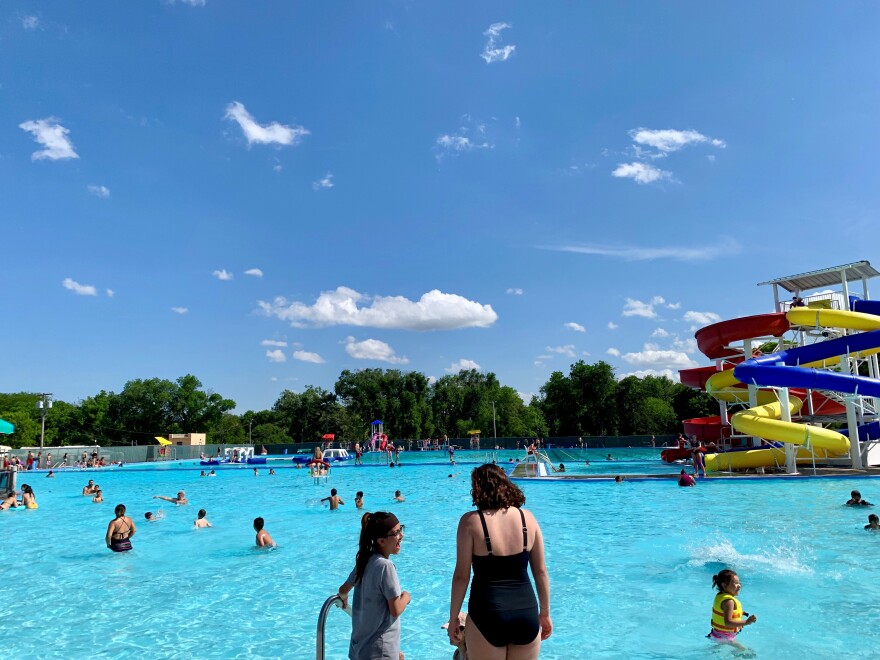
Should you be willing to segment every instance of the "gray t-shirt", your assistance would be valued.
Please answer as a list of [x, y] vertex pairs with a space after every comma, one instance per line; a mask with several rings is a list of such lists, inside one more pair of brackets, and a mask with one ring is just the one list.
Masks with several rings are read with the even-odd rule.
[[[352, 632], [349, 653], [349, 660], [399, 660], [400, 642], [400, 624], [399, 617], [393, 617], [390, 612], [387, 601], [399, 597], [402, 592], [394, 563], [378, 554], [373, 554], [368, 560], [361, 583], [355, 585], [352, 606]], [[356, 575], [353, 570], [346, 581], [350, 584], [356, 584]]]

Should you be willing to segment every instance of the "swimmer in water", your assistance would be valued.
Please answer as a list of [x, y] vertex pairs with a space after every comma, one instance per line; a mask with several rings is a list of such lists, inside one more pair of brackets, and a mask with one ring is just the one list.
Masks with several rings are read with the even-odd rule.
[[740, 581], [736, 573], [729, 569], [724, 569], [712, 578], [713, 585], [717, 588], [718, 592], [713, 603], [711, 621], [712, 630], [707, 637], [722, 643], [739, 645], [735, 642], [737, 634], [746, 626], [757, 622], [757, 617], [744, 612], [741, 604], [737, 597], [741, 589]]
[[270, 468], [268, 475], [273, 476], [276, 474], [274, 468]]
[[164, 518], [164, 513], [161, 509], [156, 512], [147, 512], [144, 514], [145, 518], [148, 522], [155, 522]]
[[95, 494], [92, 500], [93, 503], [100, 503], [104, 502], [102, 491], [101, 489], [97, 489]]
[[177, 497], [157, 496], [152, 497], [155, 499], [159, 499], [167, 501], [173, 503], [177, 505], [186, 505], [189, 503], [184, 491], [182, 490], [178, 492]]
[[356, 508], [359, 509], [363, 509], [363, 498], [364, 494], [363, 491], [358, 491], [356, 494], [355, 500]]
[[105, 538], [106, 546], [114, 552], [126, 552], [132, 550], [132, 545], [130, 539], [136, 532], [136, 528], [132, 519], [126, 515], [126, 508], [124, 504], [120, 504], [115, 507], [115, 518], [109, 522]]
[[89, 496], [89, 495], [93, 496], [95, 492], [95, 487], [94, 480], [90, 479], [85, 487], [83, 487], [82, 492], [82, 496]]
[[199, 528], [209, 528], [213, 526], [210, 523], [206, 518], [206, 509], [200, 509], [197, 514], [197, 518], [194, 522], [194, 527]]
[[256, 537], [255, 541], [257, 546], [261, 548], [268, 547], [277, 547], [277, 545], [274, 541], [271, 536], [264, 528], [264, 519], [261, 517], [254, 518], [253, 527], [256, 532]]
[[870, 514], [868, 517], [869, 524], [864, 526], [864, 529], [869, 530], [876, 530], [880, 531], [880, 517], [876, 514]]
[[321, 502], [330, 502], [330, 510], [337, 510], [340, 505], [344, 505], [344, 501], [337, 495], [337, 489], [333, 488], [332, 487], [330, 496], [325, 498], [321, 498]]
[[873, 504], [863, 499], [859, 491], [854, 489], [851, 493], [851, 499], [846, 502], [846, 506], [873, 506]]
[[405, 498], [402, 494], [400, 490], [396, 490], [395, 493], [394, 500], [400, 502], [404, 502]]
[[686, 473], [685, 469], [682, 469], [679, 476], [678, 485], [681, 487], [692, 487], [696, 486], [696, 482], [694, 478], [690, 475]]

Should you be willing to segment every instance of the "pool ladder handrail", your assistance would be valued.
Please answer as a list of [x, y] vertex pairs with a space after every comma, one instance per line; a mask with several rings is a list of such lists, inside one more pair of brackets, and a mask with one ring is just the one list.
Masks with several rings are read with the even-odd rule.
[[350, 608], [344, 609], [342, 604], [343, 602], [339, 595], [335, 594], [327, 599], [322, 606], [319, 615], [317, 624], [316, 645], [316, 660], [325, 660], [325, 642], [324, 635], [326, 619], [330, 610], [334, 605], [351, 616], [351, 612]]

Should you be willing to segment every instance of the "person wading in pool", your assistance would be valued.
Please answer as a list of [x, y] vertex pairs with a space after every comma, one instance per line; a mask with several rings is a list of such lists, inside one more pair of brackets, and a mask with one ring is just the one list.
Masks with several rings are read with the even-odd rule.
[[339, 589], [338, 594], [343, 603], [343, 609], [348, 609], [348, 594], [354, 588], [354, 595], [351, 609], [352, 619], [352, 631], [349, 652], [349, 660], [402, 660], [403, 655], [400, 651], [400, 617], [412, 600], [408, 591], [402, 591], [394, 563], [390, 559], [390, 555], [400, 553], [405, 528], [394, 514], [386, 512], [366, 513], [362, 516], [358, 550], [354, 569]]
[[321, 502], [329, 502], [330, 506], [330, 510], [337, 510], [340, 505], [344, 505], [344, 501], [337, 495], [337, 489], [333, 488], [329, 497], [323, 498], [322, 497]]
[[122, 504], [118, 504], [115, 508], [115, 518], [109, 523], [105, 537], [105, 541], [108, 548], [115, 552], [126, 552], [132, 549], [130, 539], [136, 532], [136, 528], [132, 519], [126, 515], [126, 507]]
[[159, 496], [159, 495], [152, 497], [155, 499], [159, 499], [167, 501], [173, 503], [177, 505], [186, 505], [189, 503], [184, 491], [182, 490], [178, 492], [176, 497]]
[[256, 533], [255, 543], [258, 547], [263, 548], [268, 547], [273, 548], [277, 546], [270, 534], [264, 529], [264, 519], [261, 517], [254, 518], [253, 527]]
[[[471, 476], [473, 502], [478, 511], [465, 513], [459, 522], [457, 534], [457, 558], [452, 583], [448, 634], [453, 645], [460, 642], [459, 618], [472, 567], [474, 575], [464, 635], [469, 657], [480, 660], [501, 660], [507, 658], [530, 660], [538, 657], [542, 640], [549, 638], [553, 629], [550, 613], [550, 593], [548, 572], [546, 568], [542, 532], [533, 514], [519, 507], [526, 503], [523, 492], [510, 481], [502, 469], [495, 465], [484, 465], [474, 469]], [[538, 594], [537, 602], [527, 573], [530, 566]]]

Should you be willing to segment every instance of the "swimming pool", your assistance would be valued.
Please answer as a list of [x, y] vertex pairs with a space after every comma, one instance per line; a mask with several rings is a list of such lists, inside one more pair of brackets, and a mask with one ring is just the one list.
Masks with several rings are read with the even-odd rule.
[[[0, 591], [0, 644], [16, 657], [144, 656], [149, 657], [314, 657], [316, 616], [323, 601], [337, 589], [353, 565], [360, 516], [353, 503], [355, 490], [364, 490], [367, 509], [392, 509], [407, 527], [402, 553], [395, 558], [403, 587], [414, 597], [402, 620], [402, 647], [409, 660], [452, 658], [441, 624], [447, 620], [456, 523], [469, 508], [469, 466], [423, 460], [415, 453], [404, 454], [404, 468], [376, 466], [334, 468], [328, 484], [315, 485], [305, 471], [275, 465], [278, 475], [267, 476], [268, 467], [219, 470], [217, 478], [200, 478], [198, 466], [63, 473], [50, 480], [42, 474], [19, 475], [36, 490], [39, 511], [0, 512], [0, 560], [5, 569]], [[851, 488], [859, 488], [868, 500], [880, 499], [880, 481], [869, 479], [710, 481], [685, 490], [668, 481], [520, 483], [545, 533], [555, 632], [543, 647], [542, 658], [697, 658], [734, 655], [706, 640], [712, 598], [711, 575], [726, 565], [740, 572], [744, 608], [760, 618], [738, 638], [761, 657], [873, 655], [879, 641], [872, 617], [880, 596], [880, 536], [862, 530], [869, 510], [842, 507]], [[116, 555], [104, 548], [103, 534], [115, 503], [124, 502], [138, 526], [133, 553]], [[334, 608], [327, 623], [327, 658], [345, 658], [350, 620]], [[143, 521], [143, 512], [160, 507], [153, 494], [172, 495], [184, 487], [192, 504], [186, 507], [162, 506], [167, 518], [154, 524]], [[264, 553], [253, 548], [252, 519], [259, 514], [281, 548]], [[95, 504], [78, 494], [89, 477], [103, 487], [107, 503]], [[332, 513], [317, 502], [336, 487], [347, 505]], [[204, 507], [214, 529], [192, 530], [197, 510]], [[631, 459], [626, 472], [648, 472], [655, 462]], [[403, 490], [407, 502], [392, 502], [395, 489]]]

